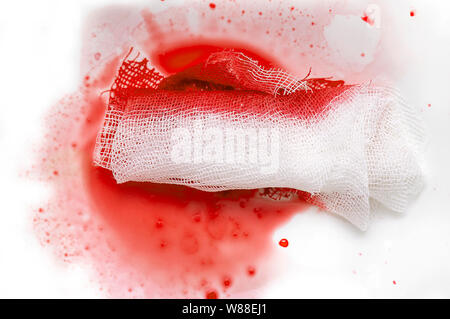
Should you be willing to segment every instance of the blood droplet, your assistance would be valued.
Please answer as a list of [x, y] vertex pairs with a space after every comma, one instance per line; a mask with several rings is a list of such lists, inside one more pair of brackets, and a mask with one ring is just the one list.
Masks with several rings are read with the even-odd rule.
[[374, 20], [369, 17], [365, 12], [364, 14], [361, 18], [362, 20], [372, 26], [373, 26], [375, 22], [374, 21]]
[[231, 286], [231, 278], [227, 277], [225, 277], [223, 281], [223, 284], [225, 288], [227, 288]]
[[288, 244], [288, 240], [283, 238], [283, 240], [282, 238], [279, 242], [279, 245], [282, 247], [288, 247], [289, 243]]
[[208, 291], [206, 294], [206, 299], [218, 299], [218, 293], [214, 290], [210, 290], [212, 291]]

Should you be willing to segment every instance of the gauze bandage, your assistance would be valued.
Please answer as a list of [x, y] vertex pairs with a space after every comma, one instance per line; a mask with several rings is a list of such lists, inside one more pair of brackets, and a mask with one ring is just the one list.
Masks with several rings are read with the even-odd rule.
[[118, 184], [129, 181], [180, 184], [206, 191], [216, 191], [236, 189], [287, 188], [311, 194], [309, 199], [329, 211], [340, 215], [362, 229], [366, 228], [374, 206], [380, 204], [394, 211], [404, 211], [410, 198], [420, 190], [422, 175], [418, 157], [423, 134], [415, 112], [391, 89], [369, 85], [346, 85], [341, 81], [331, 81], [323, 79], [298, 79], [281, 70], [265, 69], [239, 52], [220, 52], [213, 54], [204, 62], [167, 78], [147, 66], [147, 61], [124, 60], [113, 85], [104, 123], [98, 135], [94, 155], [95, 164], [111, 170]]

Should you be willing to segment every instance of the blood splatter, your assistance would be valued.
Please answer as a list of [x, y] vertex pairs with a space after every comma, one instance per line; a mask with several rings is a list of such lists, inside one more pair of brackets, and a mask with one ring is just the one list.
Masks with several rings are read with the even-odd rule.
[[[39, 174], [41, 179], [52, 186], [53, 192], [49, 202], [35, 207], [33, 219], [40, 242], [54, 251], [55, 255], [66, 263], [78, 263], [89, 267], [100, 292], [110, 297], [220, 297], [232, 296], [234, 289], [242, 291], [255, 289], [259, 277], [268, 279], [265, 264], [273, 261], [269, 258], [273, 250], [272, 233], [295, 214], [309, 207], [302, 201], [269, 200], [257, 190], [232, 191], [216, 193], [208, 193], [180, 186], [133, 182], [118, 184], [110, 172], [92, 165], [92, 153], [97, 133], [102, 123], [110, 87], [122, 60], [131, 46], [138, 46], [150, 60], [150, 64], [165, 74], [176, 73], [205, 60], [210, 53], [225, 49], [240, 51], [267, 67], [281, 67], [301, 76], [307, 75], [314, 55], [319, 61], [312, 69], [322, 75], [348, 74], [347, 67], [335, 72], [324, 61], [326, 44], [321, 35], [309, 36], [307, 29], [319, 32], [332, 18], [328, 7], [323, 9], [325, 17], [314, 14], [315, 28], [306, 28], [312, 21], [305, 18], [304, 8], [286, 6], [281, 17], [277, 14], [270, 16], [245, 4], [220, 4], [224, 17], [223, 21], [214, 17], [218, 9], [214, 3], [207, 3], [191, 9], [212, 14], [199, 15], [198, 32], [190, 26], [186, 8], [171, 9], [157, 14], [145, 9], [141, 14], [143, 20], [128, 29], [123, 7], [117, 14], [118, 19], [99, 23], [99, 27], [88, 31], [89, 38], [85, 48], [92, 49], [85, 55], [92, 63], [83, 72], [79, 91], [62, 99], [49, 114], [45, 139], [39, 154]], [[285, 28], [282, 35], [273, 27], [281, 25]], [[108, 14], [108, 19], [114, 19], [115, 14]], [[107, 47], [112, 44], [117, 46], [113, 49]], [[128, 16], [136, 17], [135, 11]]]

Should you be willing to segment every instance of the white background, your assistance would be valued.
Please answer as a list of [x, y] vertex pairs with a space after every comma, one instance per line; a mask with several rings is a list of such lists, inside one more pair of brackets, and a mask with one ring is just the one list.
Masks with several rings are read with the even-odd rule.
[[[405, 1], [417, 10], [416, 28], [402, 32], [419, 56], [408, 67], [399, 85], [404, 95], [421, 108], [429, 136], [425, 154], [427, 166], [427, 187], [405, 215], [382, 214], [375, 219], [367, 232], [361, 232], [347, 222], [328, 214], [304, 213], [297, 216], [274, 235], [274, 242], [282, 235], [290, 240], [289, 249], [280, 248], [277, 257], [283, 267], [277, 271], [277, 279], [271, 282], [260, 292], [262, 297], [427, 297], [450, 297], [450, 142], [450, 3], [446, 1], [424, 1]], [[107, 3], [126, 3], [126, 1], [47, 1], [2, 1], [0, 5], [0, 151], [0, 297], [98, 297], [97, 291], [82, 268], [75, 266], [61, 267], [48, 250], [40, 247], [31, 229], [29, 208], [47, 192], [41, 185], [19, 177], [20, 170], [28, 165], [30, 147], [42, 131], [42, 117], [46, 110], [65, 93], [75, 91], [80, 80], [79, 62], [83, 19], [90, 11]]]

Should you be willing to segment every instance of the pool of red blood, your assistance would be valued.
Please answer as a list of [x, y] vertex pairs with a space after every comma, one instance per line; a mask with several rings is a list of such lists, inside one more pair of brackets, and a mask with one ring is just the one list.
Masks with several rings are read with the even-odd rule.
[[163, 52], [156, 52], [152, 54], [152, 60], [153, 64], [161, 68], [166, 72], [170, 74], [182, 71], [204, 61], [213, 53], [221, 51], [225, 49], [228, 50], [232, 49], [238, 52], [241, 52], [251, 59], [257, 60], [260, 65], [267, 68], [278, 66], [274, 62], [270, 61], [268, 57], [264, 57], [263, 54], [256, 54], [253, 50], [247, 49], [240, 44], [233, 41], [221, 41], [214, 44], [207, 44], [199, 42], [194, 44], [188, 43], [180, 43]]
[[[106, 107], [105, 100], [95, 96], [106, 82], [112, 83], [118, 59], [106, 64], [104, 71], [94, 78], [88, 78], [88, 113], [82, 125], [80, 141], [71, 141], [71, 145], [79, 145], [76, 150], [82, 155], [73, 160], [80, 160], [84, 189], [91, 212], [92, 217], [99, 221], [112, 237], [115, 257], [120, 272], [138, 273], [162, 296], [202, 296], [208, 298], [232, 296], [231, 292], [250, 290], [260, 285], [257, 277], [268, 277], [263, 273], [269, 256], [277, 246], [272, 237], [274, 230], [286, 222], [296, 213], [308, 206], [300, 200], [288, 201], [275, 201], [259, 196], [259, 190], [240, 190], [220, 192], [205, 192], [182, 186], [132, 182], [117, 184], [111, 173], [104, 169], [93, 165], [92, 156], [96, 135], [102, 122], [102, 115]], [[159, 65], [167, 72], [200, 62], [212, 48], [206, 45], [184, 50], [180, 47], [168, 53], [160, 53]], [[101, 273], [102, 257], [91, 253], [88, 262], [96, 263]], [[142, 282], [128, 282], [123, 284], [123, 289], [131, 291], [138, 284], [143, 286]], [[114, 283], [113, 275], [110, 279], [103, 278], [103, 284]], [[151, 297], [153, 293], [147, 292], [143, 297]], [[59, 174], [58, 179], [64, 180], [63, 174]], [[66, 163], [56, 163], [62, 167]]]

